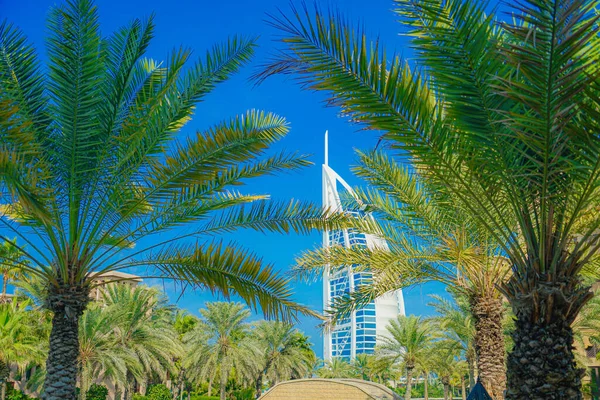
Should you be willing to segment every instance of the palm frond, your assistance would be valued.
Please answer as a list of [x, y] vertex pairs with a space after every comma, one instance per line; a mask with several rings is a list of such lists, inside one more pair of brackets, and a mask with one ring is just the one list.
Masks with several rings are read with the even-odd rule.
[[233, 245], [224, 245], [220, 243], [213, 243], [199, 246], [172, 246], [146, 258], [142, 264], [157, 268], [168, 279], [189, 283], [194, 286], [206, 289], [212, 292], [221, 294], [227, 298], [234, 294], [241, 297], [252, 309], [261, 309], [265, 316], [269, 318], [278, 317], [288, 322], [296, 318], [297, 313], [313, 316], [318, 316], [315, 312], [294, 302], [288, 284], [288, 279], [275, 275], [271, 265], [264, 265], [261, 259], [245, 250]]

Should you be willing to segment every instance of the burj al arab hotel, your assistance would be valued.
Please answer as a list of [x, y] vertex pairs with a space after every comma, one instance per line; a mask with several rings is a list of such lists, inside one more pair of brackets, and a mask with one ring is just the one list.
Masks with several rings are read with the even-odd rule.
[[[326, 361], [335, 358], [353, 359], [359, 354], [373, 354], [378, 338], [387, 334], [386, 328], [390, 321], [400, 315], [405, 315], [403, 295], [400, 289], [378, 298], [373, 302], [360, 309], [356, 310], [352, 315], [339, 323], [332, 329], [324, 333], [324, 349], [323, 356]], [[323, 304], [324, 312], [329, 308], [333, 299], [346, 293], [352, 292], [361, 285], [368, 284], [372, 281], [372, 274], [364, 271], [354, 272], [353, 265], [339, 269], [326, 269], [323, 278]], [[324, 209], [335, 210], [341, 210], [352, 213], [359, 213], [361, 210], [344, 210], [340, 195], [344, 191], [349, 195], [355, 195], [352, 189], [328, 164], [328, 133], [325, 132], [325, 159], [322, 168], [322, 192]], [[323, 232], [323, 247], [340, 246], [346, 247], [359, 246], [365, 246], [369, 248], [387, 246], [383, 240], [370, 234], [365, 234], [352, 229]]]

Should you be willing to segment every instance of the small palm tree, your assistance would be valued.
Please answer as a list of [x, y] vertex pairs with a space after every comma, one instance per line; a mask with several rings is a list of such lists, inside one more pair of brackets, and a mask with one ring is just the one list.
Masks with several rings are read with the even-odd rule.
[[444, 400], [452, 400], [451, 387], [451, 381], [460, 369], [460, 361], [458, 349], [451, 343], [441, 340], [434, 342], [429, 354], [433, 372], [439, 377], [444, 389]]
[[388, 333], [380, 338], [380, 343], [377, 347], [378, 354], [404, 366], [406, 370], [406, 388], [405, 399], [410, 400], [411, 396], [412, 380], [414, 376], [415, 367], [421, 362], [425, 360], [429, 353], [429, 346], [432, 340], [433, 327], [428, 321], [416, 316], [398, 316], [397, 319], [391, 321], [387, 329]]
[[79, 357], [80, 373], [79, 377], [80, 387], [80, 399], [85, 400], [88, 390], [94, 379], [99, 378], [111, 382], [116, 386], [124, 387], [127, 382], [127, 365], [139, 361], [130, 357], [130, 354], [122, 351], [113, 334], [113, 330], [118, 327], [122, 314], [116, 314], [114, 309], [108, 309], [98, 304], [94, 304], [86, 309], [81, 318], [79, 329]]
[[[439, 315], [431, 319], [440, 327], [437, 337], [445, 341], [452, 343], [464, 354], [468, 369], [469, 385], [472, 388], [475, 384], [475, 334], [476, 332], [474, 320], [465, 303], [464, 299], [458, 296], [455, 297], [456, 302], [452, 302], [437, 295], [431, 295], [434, 301], [430, 304]], [[481, 371], [477, 372], [481, 375]], [[495, 387], [497, 385], [489, 385]]]
[[253, 363], [256, 353], [247, 337], [250, 326], [246, 321], [250, 314], [249, 310], [241, 304], [232, 302], [206, 303], [206, 308], [200, 310], [202, 318], [195, 328], [184, 336], [188, 352], [185, 364], [192, 378], [200, 381], [205, 379], [209, 380], [209, 390], [215, 377], [220, 376], [220, 400], [226, 400], [226, 388], [230, 373], [234, 368], [239, 372], [248, 371]]
[[375, 356], [368, 354], [357, 354], [354, 360], [352, 360], [351, 365], [353, 370], [353, 374], [357, 377], [363, 380], [372, 380], [374, 366]]
[[347, 361], [339, 357], [335, 357], [330, 360], [326, 361], [322, 367], [317, 370], [318, 377], [331, 379], [340, 378], [349, 378], [353, 377], [352, 368], [351, 364]]
[[598, 204], [600, 165], [600, 96], [598, 55], [600, 48], [598, 1], [583, 0], [526, 0], [509, 2], [513, 18], [505, 22], [478, 0], [395, 1], [397, 12], [413, 41], [415, 70], [397, 56], [389, 59], [380, 41], [370, 42], [362, 30], [356, 30], [335, 14], [293, 10], [294, 16], [273, 17], [272, 24], [283, 33], [284, 48], [263, 74], [296, 73], [305, 87], [329, 93], [328, 104], [340, 107], [344, 116], [370, 130], [381, 132], [382, 139], [400, 159], [408, 160], [434, 193], [451, 193], [458, 206], [477, 218], [508, 260], [512, 276], [499, 286], [513, 308], [516, 319], [513, 348], [507, 359], [507, 400], [580, 399], [582, 371], [574, 364], [572, 322], [592, 295], [579, 275], [600, 248]]
[[169, 373], [175, 373], [173, 359], [182, 356], [183, 350], [178, 335], [173, 326], [172, 321], [174, 311], [165, 295], [156, 289], [143, 286], [132, 287], [128, 285], [118, 284], [110, 284], [103, 289], [102, 298], [105, 305], [106, 313], [113, 316], [115, 322], [111, 329], [111, 339], [116, 350], [120, 352], [124, 361], [126, 376], [124, 391], [126, 400], [132, 396], [132, 385], [135, 379], [139, 384], [145, 383], [149, 376], [155, 376], [164, 381]]
[[[0, 188], [2, 194], [1, 239], [14, 234], [27, 246], [16, 244], [31, 263], [22, 269], [42, 278], [46, 291], [45, 306], [54, 313], [43, 399], [74, 400], [76, 392], [78, 344], [78, 323], [100, 274], [130, 268], [148, 268], [149, 274], [221, 293], [227, 297], [234, 293], [269, 316], [291, 320], [297, 312], [311, 313], [293, 302], [286, 278], [276, 276], [260, 259], [237, 245], [214, 241], [214, 236], [243, 227], [265, 232], [306, 232], [322, 223], [322, 208], [293, 202], [273, 203], [264, 195], [244, 194], [237, 190], [246, 179], [296, 169], [310, 164], [305, 156], [285, 152], [265, 157], [266, 150], [288, 132], [288, 123], [278, 115], [254, 110], [176, 140], [207, 94], [241, 68], [253, 55], [256, 39], [235, 37], [215, 47], [202, 59], [190, 64], [190, 50], [176, 49], [163, 63], [144, 57], [155, 31], [153, 18], [134, 20], [111, 35], [101, 35], [97, 10], [91, 0], [67, 0], [49, 12], [47, 45], [48, 65], [42, 68], [34, 49], [20, 30], [7, 22], [0, 24]], [[193, 227], [188, 230], [180, 228], [187, 224]]]
[[273, 386], [280, 381], [287, 380], [293, 377], [305, 377], [311, 370], [316, 358], [308, 342], [308, 338], [290, 324], [273, 321], [261, 321], [256, 323], [250, 337], [257, 352], [255, 360], [257, 372], [255, 382], [256, 398], [260, 397], [262, 393], [263, 378], [267, 378]]
[[22, 371], [29, 363], [41, 362], [44, 355], [43, 351], [39, 344], [40, 339], [36, 334], [35, 321], [32, 320], [32, 313], [27, 309], [30, 305], [28, 300], [17, 301], [17, 298], [10, 302], [0, 303], [0, 399], [4, 400], [6, 392], [6, 384], [10, 374], [10, 367], [16, 364]]

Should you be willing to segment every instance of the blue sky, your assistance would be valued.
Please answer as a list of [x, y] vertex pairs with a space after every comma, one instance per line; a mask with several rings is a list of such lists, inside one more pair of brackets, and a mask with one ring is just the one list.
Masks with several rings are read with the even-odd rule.
[[[185, 135], [208, 127], [219, 121], [253, 108], [271, 111], [286, 117], [291, 126], [291, 132], [272, 150], [285, 149], [312, 154], [313, 166], [291, 174], [251, 180], [243, 190], [249, 193], [270, 193], [274, 199], [298, 199], [321, 203], [321, 164], [323, 160], [323, 133], [329, 129], [330, 145], [329, 164], [353, 186], [361, 183], [351, 175], [350, 168], [355, 162], [354, 149], [371, 149], [378, 140], [374, 133], [362, 132], [337, 115], [338, 110], [324, 107], [322, 95], [301, 90], [292, 79], [275, 76], [257, 88], [247, 80], [269, 56], [277, 45], [274, 41], [278, 33], [265, 23], [266, 13], [276, 13], [278, 8], [286, 12], [290, 9], [288, 0], [223, 1], [191, 0], [97, 0], [103, 34], [107, 35], [133, 18], [147, 16], [154, 12], [156, 25], [155, 38], [146, 55], [161, 61], [172, 48], [181, 46], [188, 47], [199, 57], [214, 44], [234, 34], [259, 36], [259, 47], [251, 65], [227, 82], [219, 86], [198, 108], [194, 120], [183, 129]], [[405, 38], [399, 35], [401, 27], [396, 21], [392, 0], [332, 0], [317, 2], [321, 7], [339, 9], [350, 21], [363, 23], [372, 38], [381, 37], [390, 53], [395, 52], [410, 57], [411, 53]], [[301, 236], [264, 235], [253, 232], [238, 232], [228, 237], [263, 256], [265, 261], [273, 263], [278, 270], [286, 271], [300, 252], [318, 246], [322, 235]], [[45, 59], [44, 38], [46, 33], [45, 22], [49, 7], [58, 2], [53, 0], [0, 0], [2, 16], [22, 29], [37, 48], [41, 58]], [[428, 316], [433, 311], [427, 306], [429, 293], [442, 293], [445, 289], [439, 284], [429, 284], [405, 290], [406, 313]], [[321, 282], [309, 284], [298, 282], [296, 286], [296, 300], [319, 310], [322, 305]], [[201, 292], [188, 292], [177, 302], [178, 306], [195, 313], [211, 296]], [[316, 320], [301, 319], [300, 327], [311, 337], [318, 355], [322, 355], [322, 346]], [[173, 302], [179, 298], [179, 293], [169, 284], [164, 285]]]

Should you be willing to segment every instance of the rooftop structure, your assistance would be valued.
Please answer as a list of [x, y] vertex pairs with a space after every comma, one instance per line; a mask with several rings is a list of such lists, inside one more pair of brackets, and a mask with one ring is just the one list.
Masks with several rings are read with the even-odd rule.
[[259, 398], [262, 400], [338, 400], [342, 399], [347, 400], [398, 400], [401, 398], [391, 390], [383, 385], [372, 382], [354, 379], [299, 379], [278, 383], [272, 388]]

